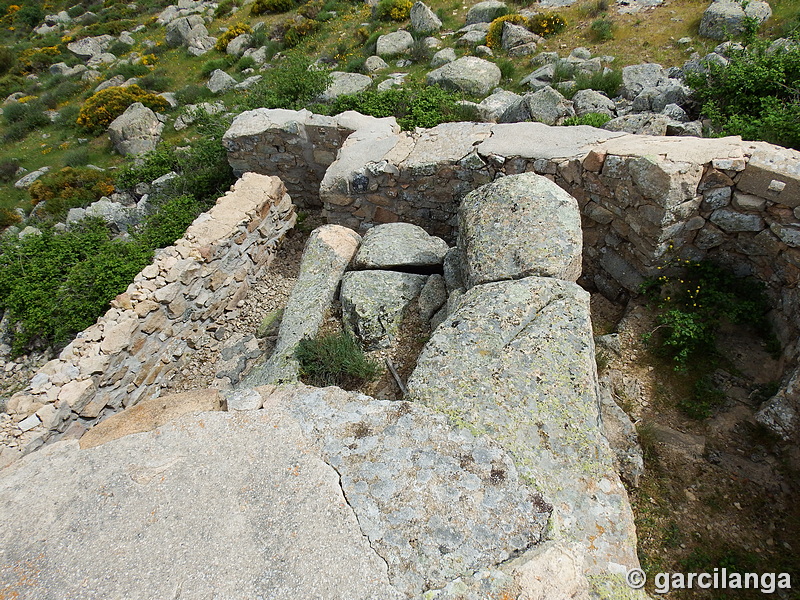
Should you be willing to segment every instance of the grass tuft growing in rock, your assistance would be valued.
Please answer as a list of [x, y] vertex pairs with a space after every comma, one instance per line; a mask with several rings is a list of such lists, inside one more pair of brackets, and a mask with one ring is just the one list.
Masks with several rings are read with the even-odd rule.
[[367, 358], [356, 341], [347, 333], [342, 332], [333, 334], [324, 335], [312, 340], [303, 340], [299, 345], [295, 354], [300, 364], [302, 382], [321, 387], [336, 385], [348, 390], [356, 389], [365, 382], [374, 380], [379, 375], [379, 367], [377, 363]]

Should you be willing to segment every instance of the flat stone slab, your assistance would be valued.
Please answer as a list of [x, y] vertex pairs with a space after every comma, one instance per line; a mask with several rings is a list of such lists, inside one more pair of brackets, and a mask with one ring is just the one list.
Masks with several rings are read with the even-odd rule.
[[80, 449], [77, 441], [55, 443], [0, 471], [0, 589], [16, 597], [150, 600], [157, 598], [250, 600], [255, 599], [400, 600], [507, 561], [539, 543], [551, 508], [521, 480], [509, 455], [490, 440], [454, 430], [444, 417], [413, 403], [381, 401], [335, 388], [292, 386], [264, 392], [264, 410], [188, 414], [155, 430], [120, 438], [90, 449]]
[[475, 435], [488, 433], [513, 455], [522, 476], [532, 477], [554, 507], [552, 523], [555, 533], [581, 545], [586, 551], [586, 572], [613, 578], [638, 564], [634, 523], [627, 496], [614, 467], [611, 450], [600, 429], [594, 351], [589, 310], [589, 294], [573, 283], [547, 278], [531, 277], [519, 280], [485, 284], [472, 288], [461, 298], [458, 308], [436, 329], [421, 354], [408, 382], [409, 398], [438, 410]]
[[595, 144], [626, 134], [606, 131], [587, 126], [563, 127], [553, 127], [540, 123], [526, 122], [493, 125], [491, 129], [491, 136], [478, 146], [478, 153], [484, 156], [494, 155], [506, 157], [516, 156], [524, 158], [539, 158], [544, 159], [584, 157]]
[[440, 238], [430, 235], [421, 227], [408, 223], [390, 223], [376, 226], [367, 231], [353, 261], [353, 269], [382, 269], [429, 267], [441, 265], [449, 246]]

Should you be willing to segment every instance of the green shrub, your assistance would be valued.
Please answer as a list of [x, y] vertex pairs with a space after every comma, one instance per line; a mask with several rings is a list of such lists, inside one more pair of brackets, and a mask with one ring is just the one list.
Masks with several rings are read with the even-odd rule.
[[429, 128], [445, 122], [469, 120], [471, 115], [457, 102], [463, 97], [458, 94], [435, 86], [418, 86], [414, 87], [394, 88], [382, 92], [368, 91], [353, 95], [340, 96], [331, 104], [331, 115], [350, 110], [355, 110], [362, 113], [378, 117], [394, 116], [403, 130], [412, 130], [417, 127]]
[[6, 131], [5, 138], [12, 141], [18, 141], [23, 139], [33, 130], [49, 125], [51, 121], [44, 113], [44, 107], [41, 101], [36, 99], [32, 99], [26, 102], [18, 102], [10, 104], [4, 109], [3, 117], [10, 126]]
[[592, 22], [590, 29], [593, 37], [596, 41], [605, 41], [612, 40], [614, 37], [615, 23], [609, 18], [605, 16]]
[[75, 105], [68, 105], [60, 109], [59, 114], [55, 122], [58, 127], [62, 129], [75, 129], [77, 126], [77, 121], [80, 111], [79, 107]]
[[225, 57], [213, 59], [204, 62], [200, 69], [201, 75], [205, 78], [207, 78], [217, 69], [225, 70], [229, 68], [235, 59], [231, 55], [226, 55]]
[[87, 165], [89, 162], [89, 151], [87, 147], [83, 146], [80, 146], [69, 150], [65, 153], [63, 159], [65, 166], [74, 167], [79, 167]]
[[493, 50], [498, 50], [501, 46], [502, 31], [504, 23], [508, 22], [517, 25], [528, 28], [529, 24], [529, 19], [519, 14], [514, 13], [501, 16], [493, 20], [490, 25], [486, 37], [486, 45]]
[[694, 72], [686, 76], [687, 84], [692, 88], [694, 97], [702, 107], [702, 113], [711, 119], [715, 133], [722, 135], [740, 135], [747, 140], [761, 140], [800, 150], [800, 47], [796, 46], [787, 50], [768, 53], [766, 43], [756, 43], [737, 53], [732, 53], [727, 67], [715, 64], [708, 65], [706, 73]]
[[15, 74], [6, 74], [0, 78], [0, 96], [4, 98], [11, 94], [24, 88], [26, 83], [25, 79], [19, 75]]
[[357, 388], [365, 382], [375, 379], [379, 372], [378, 364], [368, 359], [354, 339], [346, 333], [339, 333], [319, 337], [312, 340], [302, 340], [298, 346], [296, 356], [300, 364], [300, 378], [306, 383], [320, 387], [335, 385], [350, 390]]
[[129, 31], [137, 26], [136, 21], [129, 19], [121, 19], [97, 23], [83, 27], [81, 31], [81, 37], [107, 35], [117, 36], [123, 31]]
[[177, 197], [169, 199], [157, 206], [157, 210], [146, 219], [136, 237], [145, 247], [154, 249], [166, 247], [173, 244], [177, 239], [181, 238], [190, 224], [209, 207], [190, 195], [182, 195]]
[[118, 75], [122, 75], [126, 80], [135, 77], [142, 77], [150, 74], [152, 70], [142, 63], [136, 64], [123, 63], [113, 69], [109, 74], [111, 76]]
[[373, 10], [373, 17], [381, 21], [395, 21], [399, 22], [407, 20], [409, 17], [412, 4], [411, 0], [380, 0]]
[[50, 109], [54, 109], [66, 100], [74, 96], [84, 88], [78, 82], [66, 80], [61, 82], [52, 89], [42, 95], [41, 100], [43, 105]]
[[286, 48], [293, 48], [306, 39], [320, 30], [321, 26], [321, 22], [311, 19], [297, 20], [290, 22], [283, 35], [283, 43]]
[[246, 108], [252, 109], [261, 107], [274, 108], [301, 109], [313, 99], [321, 94], [329, 86], [331, 79], [329, 72], [309, 68], [311, 62], [309, 58], [302, 56], [290, 56], [278, 63], [276, 67], [265, 72], [263, 79], [252, 87], [245, 101]]
[[67, 167], [47, 173], [32, 184], [28, 189], [34, 206], [44, 202], [44, 212], [57, 219], [63, 219], [70, 208], [83, 207], [113, 192], [114, 186], [111, 178], [103, 172], [88, 168], [80, 168]]
[[135, 274], [152, 261], [152, 251], [138, 244], [113, 242], [105, 224], [99, 220], [85, 220], [80, 226], [69, 232], [57, 236], [50, 228], [43, 228], [41, 235], [27, 236], [21, 240], [9, 239], [0, 241], [0, 308], [6, 309], [18, 326], [13, 329], [12, 348], [16, 354], [22, 354], [35, 339], [49, 345], [63, 345], [77, 333], [92, 324], [107, 308], [110, 300], [125, 290]]
[[676, 370], [686, 370], [697, 360], [706, 359], [714, 353], [715, 334], [722, 321], [752, 325], [766, 338], [770, 337], [771, 331], [766, 315], [770, 308], [763, 292], [763, 284], [753, 279], [737, 277], [729, 271], [713, 263], [703, 262], [677, 261], [663, 269], [677, 273], [648, 280], [641, 288], [657, 305], [659, 311], [658, 322], [658, 346], [674, 362]]
[[0, 229], [4, 229], [12, 225], [19, 223], [22, 219], [17, 212], [5, 207], [0, 207]]
[[537, 14], [530, 18], [528, 22], [528, 28], [535, 33], [544, 37], [549, 37], [562, 32], [566, 27], [566, 21], [558, 15], [553, 13], [547, 13], [545, 14]]
[[152, 110], [157, 111], [165, 110], [169, 105], [165, 99], [160, 96], [146, 91], [136, 85], [124, 87], [110, 87], [95, 93], [86, 100], [80, 110], [76, 123], [84, 129], [96, 134], [105, 130], [112, 121], [121, 114], [133, 103], [140, 102]]
[[194, 84], [188, 84], [176, 92], [175, 93], [175, 97], [180, 105], [196, 104], [208, 100], [214, 95], [206, 86]]
[[578, 117], [578, 116], [566, 118], [562, 125], [566, 126], [586, 125], [598, 128], [601, 128], [612, 118], [606, 114], [596, 113], [588, 113]]
[[0, 162], [0, 181], [7, 183], [15, 179], [18, 170], [20, 166], [19, 160], [14, 159], [2, 159]]
[[236, 66], [237, 70], [241, 72], [255, 67], [256, 63], [252, 56], [242, 56], [238, 61]]
[[4, 75], [13, 69], [17, 60], [16, 52], [11, 47], [5, 46], [0, 46], [0, 75]]
[[214, 13], [214, 17], [218, 19], [226, 16], [231, 13], [235, 5], [233, 0], [222, 0], [217, 6]]
[[165, 72], [159, 70], [151, 72], [143, 77], [139, 81], [139, 85], [145, 89], [157, 92], [164, 92], [172, 89], [172, 79], [163, 73]]
[[321, 11], [322, 13], [323, 4], [322, 0], [311, 0], [301, 5], [298, 9], [298, 13], [304, 17], [310, 19], [317, 19]]
[[13, 15], [13, 22], [16, 27], [21, 27], [25, 29], [32, 29], [40, 24], [43, 20], [45, 15], [41, 7], [37, 4], [33, 3], [25, 4]]
[[116, 41], [111, 43], [106, 51], [118, 57], [122, 57], [131, 52], [131, 46], [120, 41]]
[[683, 398], [678, 402], [678, 406], [685, 414], [691, 418], [699, 420], [709, 418], [715, 411], [725, 400], [725, 393], [715, 387], [710, 376], [706, 375], [698, 378], [693, 387], [691, 398]]
[[511, 60], [505, 59], [499, 59], [496, 63], [501, 72], [501, 78], [505, 80], [514, 80], [516, 73], [516, 66]]
[[621, 71], [616, 70], [612, 70], [607, 72], [603, 71], [590, 74], [579, 74], [575, 79], [575, 86], [571, 92], [570, 97], [574, 95], [578, 91], [585, 89], [592, 89], [604, 93], [607, 97], [612, 98], [617, 96], [622, 83], [622, 76]]
[[137, 161], [131, 161], [116, 171], [115, 184], [122, 189], [133, 189], [139, 182], [149, 183], [167, 173], [178, 170], [178, 161], [173, 147], [162, 142], [156, 149], [140, 156]]
[[257, 16], [268, 13], [283, 13], [292, 10], [297, 6], [294, 0], [255, 0], [251, 7], [250, 15]]
[[234, 39], [240, 35], [248, 33], [251, 33], [252, 30], [250, 26], [244, 23], [237, 23], [219, 36], [215, 44], [214, 48], [221, 52], [225, 52], [228, 44]]

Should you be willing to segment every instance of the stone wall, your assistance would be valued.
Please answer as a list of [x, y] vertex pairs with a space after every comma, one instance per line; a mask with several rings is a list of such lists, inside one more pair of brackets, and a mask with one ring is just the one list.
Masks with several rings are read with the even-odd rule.
[[[775, 311], [776, 328], [789, 357], [796, 357], [800, 320], [797, 282], [800, 277], [800, 153], [764, 143], [743, 141], [737, 137], [714, 139], [645, 136], [611, 132], [588, 127], [551, 127], [537, 123], [492, 124], [449, 123], [430, 129], [398, 133], [390, 119], [355, 118], [348, 114], [349, 126], [362, 125], [343, 142], [335, 161], [328, 164], [330, 143], [316, 148], [306, 135], [313, 150], [325, 150], [326, 162], [306, 167], [316, 175], [327, 165], [319, 193], [328, 221], [363, 230], [379, 223], [398, 221], [412, 222], [452, 242], [455, 236], [457, 207], [468, 192], [500, 176], [532, 171], [548, 177], [579, 200], [583, 219], [584, 259], [582, 283], [615, 300], [637, 290], [643, 279], [677, 258], [712, 258], [728, 265], [742, 275], [752, 274], [766, 283]], [[235, 170], [279, 174], [269, 150], [284, 130], [303, 131], [322, 119], [307, 112], [258, 110], [240, 115], [225, 136]], [[291, 163], [297, 165], [309, 156], [307, 147], [296, 143]], [[283, 161], [286, 152], [274, 155]]]
[[111, 302], [112, 308], [92, 326], [81, 333], [58, 356], [40, 369], [26, 388], [9, 399], [8, 412], [21, 420], [17, 425], [25, 432], [23, 452], [31, 451], [52, 437], [75, 436], [102, 418], [147, 397], [157, 397], [164, 381], [181, 366], [212, 324], [224, 313], [235, 311], [251, 285], [271, 262], [277, 245], [295, 221], [294, 206], [279, 178], [247, 173], [211, 210], [198, 217], [176, 244], [158, 252], [153, 263], [140, 272], [126, 291]]

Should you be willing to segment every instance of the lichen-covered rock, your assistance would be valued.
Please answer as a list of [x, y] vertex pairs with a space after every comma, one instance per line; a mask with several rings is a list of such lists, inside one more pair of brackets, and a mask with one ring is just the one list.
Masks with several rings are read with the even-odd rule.
[[484, 0], [471, 7], [466, 16], [466, 24], [469, 25], [479, 23], [490, 23], [496, 18], [505, 14], [507, 10], [506, 4], [498, 0]]
[[605, 124], [602, 128], [609, 131], [633, 133], [639, 135], [647, 135], [664, 136], [671, 121], [669, 117], [662, 114], [641, 113], [625, 115], [612, 119]]
[[411, 26], [414, 31], [421, 33], [430, 33], [438, 31], [442, 26], [442, 22], [434, 12], [422, 1], [418, 0], [411, 8], [410, 13]]
[[81, 59], [88, 60], [95, 56], [104, 52], [114, 40], [113, 36], [105, 35], [84, 38], [67, 44], [67, 49]]
[[759, 26], [765, 22], [772, 15], [772, 11], [768, 3], [760, 0], [756, 0], [748, 2], [739, 2], [735, 0], [714, 0], [704, 12], [702, 16], [699, 28], [699, 35], [710, 39], [723, 40], [737, 37], [745, 31], [747, 19], [751, 19]]
[[321, 226], [312, 232], [306, 245], [301, 262], [298, 278], [285, 308], [274, 350], [267, 362], [256, 366], [244, 380], [244, 386], [254, 386], [296, 381], [299, 373], [299, 365], [293, 353], [301, 340], [314, 337], [322, 324], [325, 313], [333, 300], [341, 278], [356, 251], [362, 237], [346, 227], [331, 224]]
[[408, 267], [431, 267], [441, 265], [448, 248], [447, 244], [442, 239], [430, 235], [421, 227], [408, 223], [389, 223], [376, 226], [367, 231], [353, 262], [353, 269], [390, 269]]
[[494, 63], [472, 56], [466, 56], [444, 65], [428, 73], [427, 78], [428, 85], [439, 85], [445, 88], [465, 92], [477, 96], [485, 96], [495, 87], [499, 84], [501, 77], [500, 69]]
[[[342, 95], [355, 94], [364, 91], [371, 86], [372, 80], [369, 76], [359, 73], [351, 73], [335, 71], [331, 73], [331, 83], [327, 88], [316, 100], [320, 102], [330, 102]], [[377, 58], [383, 62], [378, 56]]]
[[418, 302], [420, 317], [423, 321], [429, 321], [438, 310], [444, 305], [447, 300], [447, 289], [445, 280], [443, 276], [439, 274], [434, 274], [429, 276], [419, 295]]
[[616, 111], [616, 106], [614, 101], [599, 92], [589, 89], [577, 91], [572, 100], [575, 113], [579, 117], [589, 113], [595, 113], [604, 114], [614, 118]]
[[445, 48], [436, 52], [431, 59], [430, 67], [436, 68], [455, 61], [457, 57], [453, 48]]
[[372, 349], [388, 347], [397, 334], [406, 310], [413, 301], [417, 299], [428, 276], [392, 271], [369, 270], [371, 271], [353, 271], [346, 273], [342, 279], [341, 296], [343, 322], [346, 330], [361, 340], [365, 348]]
[[[504, 561], [540, 542], [551, 509], [535, 491], [524, 485], [509, 455], [485, 437], [476, 437], [466, 431], [454, 431], [446, 419], [415, 403], [380, 401], [332, 388], [317, 390], [298, 388], [277, 394], [283, 406], [289, 407], [293, 417], [298, 420], [306, 436], [323, 452], [323, 459], [337, 469], [344, 494], [372, 548], [387, 562], [391, 585], [415, 598], [425, 590], [445, 586], [449, 581]], [[272, 398], [266, 399], [265, 408], [272, 406]]]
[[155, 149], [159, 141], [164, 125], [153, 111], [139, 102], [135, 102], [128, 107], [123, 114], [109, 124], [108, 133], [115, 150], [124, 156], [144, 154]]
[[398, 31], [382, 35], [377, 40], [376, 52], [378, 56], [385, 57], [390, 57], [405, 53], [412, 47], [414, 41], [411, 33], [403, 29]]
[[638, 565], [633, 519], [627, 496], [614, 467], [612, 453], [600, 428], [594, 351], [589, 310], [589, 294], [573, 283], [549, 278], [531, 277], [520, 280], [491, 283], [474, 287], [462, 297], [456, 310], [436, 329], [421, 354], [408, 383], [409, 397], [449, 416], [453, 422], [477, 435], [488, 432], [512, 455], [521, 474], [532, 477], [554, 507], [553, 534], [580, 544], [586, 552], [585, 572], [611, 577], [618, 589], [626, 589], [618, 575]]
[[463, 199], [459, 211], [459, 230], [458, 245], [465, 258], [466, 279], [469, 287], [489, 282], [510, 279], [518, 279], [532, 275], [546, 276], [575, 281], [580, 274], [581, 266], [582, 238], [579, 207], [575, 199], [547, 178], [530, 172], [506, 177], [471, 192]]

